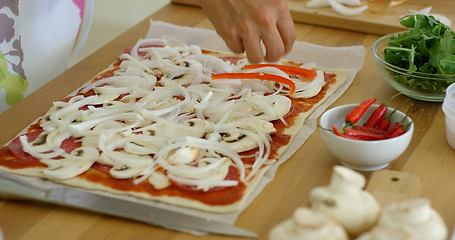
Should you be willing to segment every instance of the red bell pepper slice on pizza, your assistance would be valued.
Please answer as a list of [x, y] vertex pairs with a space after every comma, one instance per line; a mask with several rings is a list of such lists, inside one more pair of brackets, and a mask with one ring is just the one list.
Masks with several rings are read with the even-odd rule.
[[212, 75], [212, 79], [258, 79], [262, 80], [273, 81], [281, 83], [288, 85], [289, 89], [289, 93], [292, 94], [295, 92], [295, 85], [293, 81], [284, 77], [272, 74], [262, 73], [219, 73], [221, 74], [216, 74]]
[[307, 69], [294, 66], [283, 65], [273, 64], [255, 64], [251, 65], [246, 65], [241, 69], [247, 70], [256, 69], [264, 67], [273, 67], [279, 69], [284, 72], [288, 74], [292, 74], [301, 76], [308, 79], [313, 79], [315, 78], [317, 74], [315, 70], [311, 69]]

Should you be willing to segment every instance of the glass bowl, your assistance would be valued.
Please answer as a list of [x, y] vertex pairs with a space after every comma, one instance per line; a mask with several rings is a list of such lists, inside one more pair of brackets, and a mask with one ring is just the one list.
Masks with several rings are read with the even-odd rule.
[[384, 49], [387, 47], [389, 38], [400, 33], [391, 33], [393, 34], [386, 35], [378, 39], [373, 45], [373, 54], [378, 68], [381, 74], [393, 88], [409, 97], [420, 100], [432, 102], [443, 102], [445, 95], [445, 90], [450, 84], [455, 82], [455, 75], [431, 74], [419, 72], [414, 72], [410, 73], [407, 69], [400, 68], [389, 63], [384, 60]]

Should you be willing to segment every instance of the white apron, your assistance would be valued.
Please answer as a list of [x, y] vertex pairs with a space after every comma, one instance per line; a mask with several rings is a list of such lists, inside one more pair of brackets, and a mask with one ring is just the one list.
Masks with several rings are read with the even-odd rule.
[[0, 113], [21, 100], [26, 96], [33, 92], [61, 73], [66, 69], [73, 54], [81, 49], [87, 37], [93, 4], [92, 0], [0, 0]]

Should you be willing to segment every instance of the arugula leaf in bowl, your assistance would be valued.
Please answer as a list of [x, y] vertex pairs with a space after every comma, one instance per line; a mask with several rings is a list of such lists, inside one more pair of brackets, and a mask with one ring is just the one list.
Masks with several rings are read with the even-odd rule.
[[[402, 76], [398, 79], [402, 84], [406, 84], [414, 88], [420, 88], [426, 91], [438, 93], [444, 93], [446, 88], [449, 84], [454, 82], [453, 77], [455, 74], [455, 32], [432, 16], [419, 15], [409, 15], [402, 18], [401, 25], [410, 29], [390, 37], [388, 45], [384, 50], [384, 60], [394, 66], [407, 70], [407, 76]], [[420, 74], [427, 74], [448, 75], [447, 82], [427, 81], [416, 81], [415, 78], [410, 77], [413, 73]]]

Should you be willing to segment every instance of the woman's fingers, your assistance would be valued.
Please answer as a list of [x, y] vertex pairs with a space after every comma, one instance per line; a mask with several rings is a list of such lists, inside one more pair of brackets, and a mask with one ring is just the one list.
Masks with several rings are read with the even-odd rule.
[[233, 52], [238, 53], [245, 52], [248, 58], [251, 63], [257, 63], [263, 61], [273, 62], [277, 61], [292, 49], [296, 34], [293, 21], [291, 17], [285, 0], [199, 0], [200, 5], [204, 10], [207, 16], [214, 26], [218, 34], [222, 37], [226, 44]]

